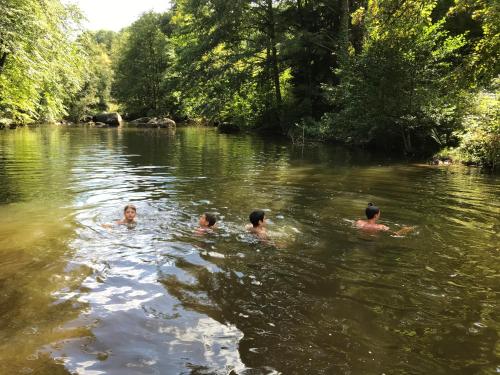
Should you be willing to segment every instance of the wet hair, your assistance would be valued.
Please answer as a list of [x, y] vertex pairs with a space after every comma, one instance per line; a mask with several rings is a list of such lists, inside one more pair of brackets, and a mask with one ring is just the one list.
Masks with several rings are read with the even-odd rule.
[[261, 210], [255, 210], [249, 215], [249, 219], [253, 226], [253, 227], [257, 227], [258, 226], [260, 221], [263, 221], [265, 216], [265, 212]]
[[216, 224], [217, 218], [215, 214], [211, 213], [204, 213], [205, 218], [208, 222], [208, 226], [210, 227]]
[[365, 213], [368, 219], [372, 219], [374, 216], [380, 212], [380, 209], [376, 206], [373, 205], [373, 203], [368, 203], [368, 207], [365, 209]]
[[124, 209], [124, 214], [129, 208], [135, 211], [134, 212], [138, 211], [137, 210], [136, 207], [132, 204], [127, 204], [129, 205], [126, 205]]

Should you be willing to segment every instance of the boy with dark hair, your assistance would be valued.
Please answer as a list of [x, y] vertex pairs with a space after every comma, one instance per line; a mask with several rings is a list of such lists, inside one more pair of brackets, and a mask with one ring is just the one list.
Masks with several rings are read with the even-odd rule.
[[387, 226], [382, 224], [378, 224], [377, 222], [380, 217], [381, 212], [379, 208], [372, 203], [368, 203], [368, 205], [365, 211], [366, 216], [368, 220], [359, 220], [355, 223], [358, 228], [370, 231], [388, 231], [391, 229]]
[[404, 227], [397, 231], [391, 231], [389, 227], [385, 225], [376, 223], [379, 219], [381, 214], [381, 210], [376, 206], [372, 203], [368, 203], [368, 205], [365, 210], [367, 220], [357, 220], [356, 223], [357, 228], [367, 231], [372, 232], [378, 232], [380, 231], [389, 232], [394, 235], [401, 236], [408, 233], [413, 231], [416, 227]]
[[255, 235], [260, 239], [267, 240], [268, 238], [267, 232], [265, 226], [265, 212], [262, 210], [255, 210], [249, 215], [249, 219], [252, 225], [247, 225], [246, 228], [249, 232]]
[[206, 213], [202, 214], [199, 219], [199, 228], [197, 228], [196, 232], [200, 234], [202, 234], [211, 231], [215, 226], [217, 219], [216, 215], [212, 213]]
[[216, 215], [212, 213], [207, 213], [209, 212], [202, 214], [199, 220], [199, 223], [201, 227], [213, 227], [215, 224], [217, 220]]

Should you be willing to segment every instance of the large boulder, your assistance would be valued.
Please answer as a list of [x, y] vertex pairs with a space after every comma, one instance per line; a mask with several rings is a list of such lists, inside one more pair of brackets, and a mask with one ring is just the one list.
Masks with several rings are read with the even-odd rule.
[[163, 117], [165, 118], [160, 118], [152, 120], [149, 120], [155, 125], [158, 127], [163, 128], [167, 128], [171, 129], [176, 127], [176, 125], [175, 121], [169, 118]]
[[176, 125], [175, 121], [169, 118], [165, 117], [145, 117], [134, 120], [129, 123], [138, 127], [149, 128], [162, 128], [175, 129]]
[[112, 127], [116, 127], [121, 125], [122, 121], [122, 119], [119, 113], [115, 112], [112, 112], [108, 113], [103, 113], [93, 116], [92, 120], [97, 123], [99, 122], [104, 123]]

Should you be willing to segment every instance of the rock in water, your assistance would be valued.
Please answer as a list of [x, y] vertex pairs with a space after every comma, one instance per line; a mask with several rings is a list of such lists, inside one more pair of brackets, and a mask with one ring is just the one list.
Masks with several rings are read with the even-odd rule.
[[158, 127], [163, 128], [175, 128], [176, 126], [176, 124], [174, 120], [170, 119], [165, 117], [166, 118], [159, 118], [155, 119], [154, 124], [155, 125]]
[[115, 127], [120, 126], [122, 122], [122, 119], [119, 113], [115, 112], [112, 112], [108, 113], [103, 113], [93, 116], [93, 121], [97, 123], [100, 122], [104, 123], [110, 126]]
[[130, 124], [138, 127], [153, 128], [162, 128], [175, 129], [176, 125], [175, 121], [169, 118], [165, 117], [143, 117], [129, 122]]
[[146, 124], [153, 118], [149, 117], [143, 117], [139, 118], [128, 122], [131, 124], [137, 125], [142, 124]]

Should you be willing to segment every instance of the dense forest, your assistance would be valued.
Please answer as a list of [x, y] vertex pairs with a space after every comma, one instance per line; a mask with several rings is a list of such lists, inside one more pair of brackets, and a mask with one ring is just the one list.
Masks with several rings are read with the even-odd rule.
[[173, 0], [170, 11], [163, 14], [147, 12], [130, 26], [117, 33], [109, 31], [86, 31], [81, 28], [82, 15], [75, 6], [64, 5], [58, 0], [0, 0], [0, 126], [57, 121], [64, 118], [76, 122], [101, 111], [119, 110], [127, 119], [159, 115], [206, 124], [232, 124], [237, 127], [285, 135], [295, 142], [307, 140], [325, 140], [411, 155], [433, 155], [494, 167], [500, 162], [500, 130], [498, 93], [500, 88], [500, 2], [491, 0]]

